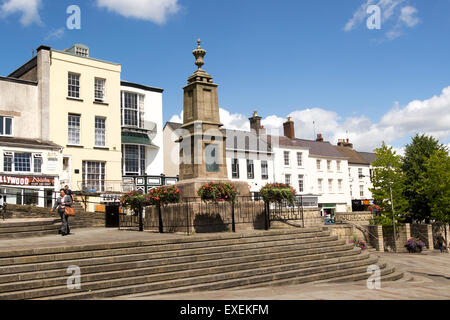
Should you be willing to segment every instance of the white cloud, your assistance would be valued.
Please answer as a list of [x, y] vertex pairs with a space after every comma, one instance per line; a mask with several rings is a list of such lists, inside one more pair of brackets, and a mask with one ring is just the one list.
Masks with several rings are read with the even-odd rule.
[[65, 28], [63, 26], [62, 28], [52, 31], [48, 34], [45, 38], [46, 41], [51, 40], [53, 40], [62, 38], [65, 32]]
[[0, 6], [0, 18], [4, 18], [11, 15], [16, 14], [21, 14], [20, 21], [22, 25], [27, 26], [31, 25], [33, 23], [42, 24], [42, 22], [39, 13], [39, 9], [42, 4], [41, 0], [4, 0]]
[[[376, 123], [364, 116], [342, 118], [335, 112], [318, 108], [307, 109], [294, 111], [288, 115], [295, 123], [296, 137], [304, 139], [315, 139], [314, 133], [322, 133], [325, 139], [333, 143], [337, 143], [338, 139], [343, 139], [348, 137], [359, 151], [371, 151], [380, 146], [382, 141], [395, 146], [397, 151], [402, 155], [402, 144], [399, 144], [417, 133], [431, 135], [450, 147], [450, 86], [443, 89], [440, 95], [422, 101], [418, 100], [412, 101], [402, 108], [396, 103], [393, 108], [383, 115], [380, 121]], [[233, 114], [224, 109], [220, 109], [221, 120], [225, 128], [245, 130], [249, 130], [249, 115]], [[283, 127], [286, 117], [281, 117], [277, 115], [270, 115], [262, 120], [262, 124], [267, 128], [269, 133], [276, 134], [282, 134]], [[170, 121], [181, 122], [183, 115], [174, 115]]]
[[402, 35], [405, 28], [411, 28], [417, 25], [421, 21], [417, 16], [419, 11], [414, 7], [410, 5], [403, 5], [411, 0], [366, 0], [354, 13], [352, 18], [348, 21], [344, 27], [344, 31], [348, 32], [355, 29], [369, 18], [367, 12], [367, 8], [371, 5], [376, 5], [380, 7], [381, 11], [381, 28], [386, 30], [385, 35], [387, 39], [392, 40]]
[[169, 15], [177, 13], [179, 9], [178, 0], [103, 0], [97, 0], [97, 6], [101, 8], [105, 8], [110, 11], [115, 12], [125, 17], [151, 21], [160, 24], [165, 23]]

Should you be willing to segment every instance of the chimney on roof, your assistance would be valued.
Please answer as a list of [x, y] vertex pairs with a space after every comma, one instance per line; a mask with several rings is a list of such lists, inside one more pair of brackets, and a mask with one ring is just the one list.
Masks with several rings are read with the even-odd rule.
[[338, 146], [347, 147], [353, 149], [353, 145], [352, 142], [351, 144], [349, 139], [339, 139], [338, 142]]
[[319, 142], [324, 142], [323, 135], [319, 133], [317, 136], [317, 137], [316, 141]]
[[291, 117], [288, 117], [286, 122], [283, 124], [284, 128], [284, 136], [292, 140], [296, 139], [295, 138], [295, 127], [294, 122], [293, 122]]
[[253, 116], [254, 117], [249, 118], [251, 131], [255, 131], [257, 135], [265, 135], [266, 133], [266, 129], [262, 126], [261, 125], [261, 121], [262, 117], [258, 116], [258, 115], [257, 111], [254, 111]]

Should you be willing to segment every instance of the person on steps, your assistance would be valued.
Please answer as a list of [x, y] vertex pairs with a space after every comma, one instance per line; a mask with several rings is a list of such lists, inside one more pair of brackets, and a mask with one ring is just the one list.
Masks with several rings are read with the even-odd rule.
[[60, 214], [62, 225], [61, 229], [59, 233], [63, 236], [69, 235], [70, 233], [69, 221], [68, 220], [69, 217], [65, 214], [65, 210], [66, 206], [71, 207], [73, 203], [72, 198], [70, 195], [66, 195], [65, 190], [66, 189], [61, 189], [60, 192], [60, 196], [56, 201], [51, 211], [52, 212], [54, 212], [56, 208], [57, 210], [58, 208], [58, 213]]

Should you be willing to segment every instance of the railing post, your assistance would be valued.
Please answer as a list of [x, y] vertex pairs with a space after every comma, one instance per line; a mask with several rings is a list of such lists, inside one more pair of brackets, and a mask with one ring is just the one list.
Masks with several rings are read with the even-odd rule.
[[157, 206], [158, 210], [159, 224], [159, 233], [164, 233], [163, 223], [162, 216], [162, 212], [161, 205], [159, 205]]
[[264, 202], [265, 204], [265, 229], [266, 231], [270, 229], [270, 203], [268, 202]]
[[139, 232], [143, 232], [144, 231], [143, 218], [143, 209], [142, 207], [139, 211]]
[[235, 217], [235, 201], [232, 201], [232, 232], [234, 233], [236, 232]]
[[164, 174], [161, 174], [161, 186], [165, 186], [166, 184], [166, 178]]
[[143, 193], [147, 194], [148, 192], [148, 176], [146, 173], [144, 176], [144, 188], [145, 192]]

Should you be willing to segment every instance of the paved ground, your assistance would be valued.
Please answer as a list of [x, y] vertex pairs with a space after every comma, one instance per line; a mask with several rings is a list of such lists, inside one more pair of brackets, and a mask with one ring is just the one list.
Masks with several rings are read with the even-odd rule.
[[[198, 293], [157, 296], [148, 298], [142, 297], [122, 297], [122, 299], [181, 300], [310, 300], [315, 299], [320, 300], [331, 299], [335, 300], [400, 299], [419, 299], [423, 300], [432, 299], [450, 299], [450, 253], [441, 254], [437, 251], [427, 251], [421, 254], [372, 253], [400, 270], [407, 272], [406, 277], [398, 282], [383, 282], [381, 290], [368, 290], [365, 282], [342, 284], [309, 284], [258, 289], [240, 290], [232, 290]], [[35, 238], [0, 240], [0, 251], [46, 247], [64, 246], [90, 244], [148, 240], [156, 240], [187, 237], [183, 234], [164, 234], [145, 232], [144, 233], [99, 228], [95, 229], [74, 229], [72, 235], [65, 237], [58, 235]], [[206, 235], [195, 235], [189, 237], [197, 237]]]

